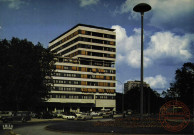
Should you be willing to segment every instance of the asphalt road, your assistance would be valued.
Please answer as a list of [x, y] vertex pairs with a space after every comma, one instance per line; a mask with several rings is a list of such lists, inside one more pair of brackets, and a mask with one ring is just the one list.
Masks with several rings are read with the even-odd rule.
[[[59, 132], [46, 130], [45, 127], [49, 125], [48, 123], [46, 124], [45, 122], [44, 124], [32, 125], [18, 128], [14, 129], [13, 128], [13, 132], [17, 134], [18, 135], [83, 135], [85, 134], [81, 134], [66, 132], [67, 133], [63, 132]], [[2, 135], [6, 134], [4, 133], [6, 132], [2, 133]]]
[[[85, 135], [87, 134], [86, 132], [82, 133], [80, 133], [72, 131], [68, 132], [47, 130], [46, 127], [51, 126], [49, 125], [62, 124], [67, 123], [67, 125], [71, 125], [75, 123], [82, 124], [85, 122], [89, 122], [87, 121], [74, 121], [70, 120], [56, 119], [46, 119], [48, 120], [40, 119], [33, 119], [32, 121], [25, 123], [17, 122], [13, 124], [14, 126], [13, 130], [1, 130], [1, 128], [0, 129], [0, 135], [11, 135], [10, 131], [11, 132], [17, 135]], [[106, 121], [111, 119], [97, 119], [99, 118], [90, 121]], [[3, 123], [1, 122], [0, 121], [0, 125], [2, 128]], [[89, 134], [87, 135], [91, 135], [91, 133], [87, 133]], [[92, 135], [95, 134], [95, 133], [92, 133]], [[98, 135], [100, 134], [98, 134], [96, 133]]]
[[[147, 134], [158, 134], [162, 132], [163, 135], [169, 134], [169, 133], [170, 132], [167, 132], [161, 128], [127, 128], [127, 129], [115, 127], [96, 127], [92, 126], [92, 122], [97, 121], [108, 121], [113, 119], [95, 119], [90, 121], [64, 120], [60, 119], [55, 121], [51, 120], [47, 120], [37, 121], [35, 120], [30, 122], [24, 123], [17, 123], [14, 125], [13, 132], [17, 134], [18, 135], [87, 135], [85, 134], [92, 135], [99, 135], [104, 134], [102, 135], [123, 134], [142, 134], [140, 135]], [[193, 124], [189, 124], [191, 125], [185, 130], [187, 132], [177, 133], [180, 134], [188, 134], [192, 133], [192, 129]], [[0, 130], [0, 135], [9, 135], [11, 134], [6, 134], [6, 130]], [[171, 133], [170, 134], [174, 134], [175, 133]], [[47, 128], [50, 127], [50, 129]]]

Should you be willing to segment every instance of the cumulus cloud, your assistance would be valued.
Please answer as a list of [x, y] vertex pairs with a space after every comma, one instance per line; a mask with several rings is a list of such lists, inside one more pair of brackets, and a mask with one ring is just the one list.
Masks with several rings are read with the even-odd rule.
[[27, 3], [21, 0], [0, 0], [0, 2], [4, 2], [8, 3], [8, 7], [12, 9], [20, 9], [21, 6]]
[[[185, 16], [190, 15], [192, 14], [194, 10], [193, 5], [194, 4], [193, 0], [186, 0], [182, 1], [178, 0], [164, 1], [158, 1], [160, 0], [153, 2], [150, 1], [153, 8], [153, 15], [151, 19], [151, 24], [158, 26], [156, 25], [161, 24], [165, 24], [167, 22], [171, 22], [173, 20], [181, 20], [179, 19]], [[178, 23], [180, 22], [175, 22]]]
[[[135, 68], [139, 68], [140, 66], [140, 55], [141, 51], [140, 44], [140, 37], [141, 37], [140, 33], [140, 29], [136, 29], [136, 28], [133, 30], [134, 34], [130, 36], [127, 36], [126, 31], [125, 29], [118, 25], [112, 26], [113, 29], [116, 29], [116, 34], [117, 34], [116, 38], [117, 46], [117, 64], [125, 63], [126, 64], [131, 67]], [[144, 66], [146, 67], [151, 64], [151, 60], [146, 57], [144, 57]]]
[[182, 36], [176, 35], [174, 33], [168, 32], [158, 32], [151, 36], [151, 40], [149, 44], [149, 46], [145, 51], [145, 56], [146, 56], [153, 60], [160, 59], [171, 58], [176, 59], [177, 63], [178, 61], [183, 62], [189, 60], [192, 56], [191, 52], [190, 51], [190, 47], [192, 43], [194, 40], [194, 34], [186, 34]]
[[176, 22], [176, 25], [181, 25], [184, 27], [189, 27], [187, 26], [182, 24], [188, 23], [186, 24], [192, 25], [191, 21], [194, 19], [194, 11], [193, 4], [194, 4], [193, 0], [183, 0], [185, 1], [177, 0], [169, 0], [171, 1], [165, 0], [126, 0], [120, 7], [119, 9], [116, 9], [116, 13], [120, 13], [121, 14], [126, 13], [130, 13], [129, 19], [137, 19], [138, 14], [133, 11], [133, 7], [139, 3], [149, 3], [147, 4], [151, 5], [152, 9], [150, 12], [151, 13], [150, 20], [150, 24], [157, 27], [162, 27], [160, 26], [166, 27], [167, 24], [173, 27]]
[[140, 48], [139, 44], [140, 44], [139, 40], [140, 36], [139, 31], [138, 29], [134, 29], [134, 35], [129, 37], [127, 36], [126, 31], [125, 29], [118, 25], [112, 26], [113, 29], [116, 29], [116, 34], [117, 34], [116, 38], [117, 46], [117, 56], [118, 54], [117, 61], [118, 63], [122, 63], [124, 62], [133, 67], [138, 67], [139, 65], [140, 64], [136, 62], [139, 60], [139, 54]]
[[117, 92], [122, 93], [123, 93], [124, 86], [123, 85], [125, 84], [121, 83], [123, 84], [117, 82], [116, 84], [116, 88]]
[[[160, 60], [164, 60], [170, 59], [174, 61], [174, 63], [184, 62], [190, 60], [188, 59], [192, 58], [192, 54], [190, 51], [191, 45], [193, 44], [194, 40], [194, 34], [186, 34], [181, 36], [170, 32], [157, 32], [152, 35], [151, 36], [150, 41], [146, 44], [148, 44], [148, 47], [144, 49], [144, 67], [147, 67], [153, 64], [155, 61]], [[118, 25], [115, 25], [111, 27], [116, 30], [116, 34], [117, 34], [116, 38], [117, 46], [117, 64], [126, 64], [131, 67], [135, 68], [139, 68], [140, 66], [140, 48], [141, 50], [140, 43], [141, 36], [140, 33], [140, 29], [134, 29], [133, 32], [134, 34], [127, 36], [126, 31], [125, 29]]]
[[149, 84], [151, 88], [155, 89], [160, 88], [161, 89], [162, 88], [166, 88], [167, 82], [166, 78], [161, 75], [157, 75], [153, 77], [145, 77], [144, 81]]
[[91, 5], [94, 5], [98, 3], [100, 1], [98, 0], [79, 0], [80, 2], [80, 6], [83, 7]]

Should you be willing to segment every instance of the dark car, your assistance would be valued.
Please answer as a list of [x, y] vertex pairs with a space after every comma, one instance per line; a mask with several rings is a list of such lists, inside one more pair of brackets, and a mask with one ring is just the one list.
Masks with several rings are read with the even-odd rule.
[[48, 112], [43, 112], [42, 118], [45, 119], [52, 119], [53, 117], [52, 113]]
[[30, 112], [18, 111], [19, 112], [14, 112], [12, 116], [5, 116], [0, 119], [5, 123], [8, 122], [16, 121], [20, 121], [25, 122], [31, 120]]
[[41, 119], [52, 119], [53, 118], [53, 114], [49, 112], [45, 111], [47, 112], [39, 112], [36, 114], [36, 118]]

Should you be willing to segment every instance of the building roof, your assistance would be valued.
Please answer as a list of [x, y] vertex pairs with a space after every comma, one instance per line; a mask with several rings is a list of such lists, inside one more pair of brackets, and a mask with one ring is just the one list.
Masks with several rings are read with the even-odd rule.
[[69, 30], [60, 35], [51, 41], [48, 43], [50, 43], [64, 35], [75, 28], [79, 26], [90, 27], [91, 28], [102, 29], [110, 31], [114, 31], [116, 29], [113, 29], [101, 27], [90, 25], [82, 24], [78, 24]]

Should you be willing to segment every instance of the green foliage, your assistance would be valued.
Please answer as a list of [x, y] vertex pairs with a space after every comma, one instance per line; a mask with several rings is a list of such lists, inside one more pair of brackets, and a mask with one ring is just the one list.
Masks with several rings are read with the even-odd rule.
[[181, 69], [177, 69], [175, 75], [175, 82], [173, 83], [171, 83], [171, 85], [170, 89], [167, 90], [167, 92], [163, 92], [163, 94], [167, 100], [175, 99], [175, 98], [185, 103], [190, 109], [191, 111], [193, 108], [193, 100], [194, 94], [193, 96], [194, 86], [194, 63], [192, 63], [188, 62], [183, 65]]
[[50, 76], [52, 71], [52, 64], [53, 57], [49, 50], [44, 48], [39, 42], [36, 46], [31, 42], [30, 42], [25, 39], [21, 40], [17, 38], [12, 38], [11, 42], [5, 39], [0, 42], [0, 72], [1, 70], [0, 77], [0, 109], [7, 109], [11, 110], [24, 109], [31, 109], [40, 104], [47, 96], [49, 91], [49, 87], [47, 85], [45, 78]]
[[123, 94], [121, 93], [116, 93], [116, 111], [118, 112], [122, 112], [122, 100]]
[[[160, 106], [163, 104], [163, 100], [160, 96], [160, 94], [150, 88], [144, 87], [143, 90], [144, 97], [143, 100], [144, 106], [143, 104], [144, 108], [144, 113], [158, 113], [159, 111]], [[125, 94], [125, 110], [130, 109], [132, 109], [134, 112], [139, 113], [140, 111], [140, 89], [139, 87], [135, 87], [133, 88]]]

